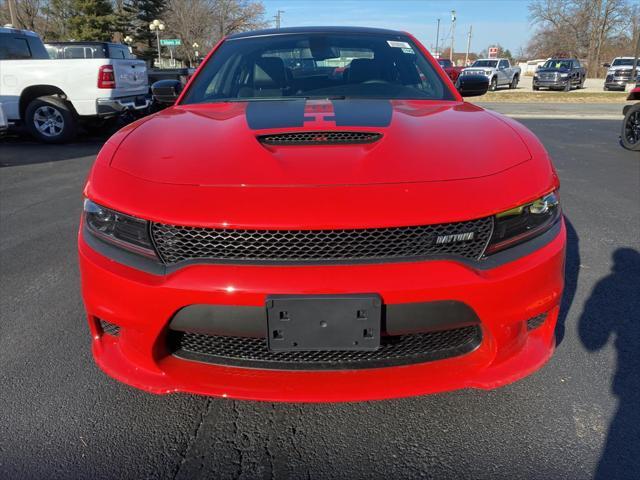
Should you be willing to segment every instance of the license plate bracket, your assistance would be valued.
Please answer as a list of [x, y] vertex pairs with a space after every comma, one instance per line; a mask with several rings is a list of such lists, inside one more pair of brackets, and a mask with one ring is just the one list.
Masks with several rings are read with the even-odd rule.
[[269, 295], [266, 301], [269, 349], [273, 351], [335, 351], [374, 350], [379, 348], [382, 311], [382, 301], [378, 294], [352, 294], [349, 295]]

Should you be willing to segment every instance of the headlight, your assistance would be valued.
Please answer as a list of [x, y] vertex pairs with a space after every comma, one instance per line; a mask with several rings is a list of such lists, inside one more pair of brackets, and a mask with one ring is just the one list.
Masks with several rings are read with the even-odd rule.
[[616, 70], [615, 69], [611, 69], [606, 72], [608, 73], [606, 74], [611, 75], [616, 73]]
[[538, 74], [534, 74], [533, 77], [535, 79], [539, 78], [538, 77]]
[[486, 70], [484, 73], [487, 75], [491, 75], [492, 73], [492, 71], [490, 70]]
[[560, 218], [561, 211], [557, 192], [552, 192], [533, 202], [509, 210], [496, 215], [494, 221], [494, 231], [486, 251], [487, 255], [492, 254], [528, 240], [549, 230]]
[[84, 205], [84, 222], [90, 232], [97, 237], [107, 242], [122, 248], [148, 257], [157, 258], [150, 238], [148, 221], [136, 218], [101, 206], [85, 198]]

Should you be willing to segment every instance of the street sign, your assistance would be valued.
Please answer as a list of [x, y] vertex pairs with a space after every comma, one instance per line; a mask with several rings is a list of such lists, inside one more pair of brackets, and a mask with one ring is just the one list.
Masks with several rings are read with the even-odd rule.
[[488, 52], [488, 57], [491, 58], [497, 58], [498, 52], [498, 48], [496, 47], [489, 47]]
[[161, 46], [180, 46], [181, 44], [181, 40], [179, 39], [161, 39], [160, 42]]

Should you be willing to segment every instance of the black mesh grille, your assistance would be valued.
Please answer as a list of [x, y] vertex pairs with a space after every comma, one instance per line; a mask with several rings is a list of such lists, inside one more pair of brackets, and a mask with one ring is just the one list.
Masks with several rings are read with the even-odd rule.
[[380, 348], [374, 351], [299, 351], [273, 352], [269, 350], [266, 338], [258, 338], [223, 336], [212, 336], [192, 333], [170, 332], [170, 347], [176, 356], [209, 363], [271, 369], [347, 369], [372, 368], [425, 362], [460, 355], [474, 350], [481, 343], [481, 330], [477, 325], [443, 331], [399, 336], [382, 336]]
[[99, 319], [100, 326], [103, 332], [103, 333], [114, 336], [118, 336], [119, 334], [120, 327], [118, 325], [107, 322], [101, 319]]
[[303, 132], [297, 132], [267, 135], [258, 136], [258, 140], [264, 144], [273, 145], [312, 145], [335, 144], [354, 144], [371, 143], [380, 139], [382, 135], [378, 133], [370, 132], [334, 131], [322, 131], [310, 132], [307, 131]]
[[[206, 259], [258, 262], [328, 262], [407, 259], [441, 255], [453, 255], [471, 259], [480, 258], [487, 244], [492, 231], [493, 221], [491, 217], [456, 223], [432, 225], [365, 229], [325, 230], [254, 230], [216, 229], [158, 224], [152, 224], [152, 235], [158, 252], [165, 263], [171, 264], [190, 259]], [[473, 238], [465, 240], [446, 236], [469, 233], [473, 231]]]
[[528, 330], [532, 330], [537, 328], [543, 325], [546, 320], [548, 314], [544, 313], [534, 317], [533, 317], [527, 320], [527, 328]]

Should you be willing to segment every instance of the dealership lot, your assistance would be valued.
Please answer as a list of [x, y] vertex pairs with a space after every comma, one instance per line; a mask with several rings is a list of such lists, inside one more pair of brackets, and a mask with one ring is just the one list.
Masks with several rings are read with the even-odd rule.
[[495, 391], [469, 391], [381, 402], [306, 405], [242, 402], [184, 395], [155, 396], [132, 389], [108, 378], [93, 364], [79, 291], [75, 243], [84, 177], [105, 138], [85, 137], [67, 146], [45, 146], [20, 138], [6, 139], [0, 148], [0, 248], [1, 276], [0, 389], [0, 478], [401, 478], [592, 478], [640, 478], [640, 322], [637, 315], [640, 310], [640, 154], [621, 149], [618, 140], [620, 120], [528, 119], [522, 121], [540, 137], [554, 158], [562, 183], [561, 196], [569, 228], [566, 296], [558, 332], [559, 345], [556, 354], [541, 371], [517, 383]]

